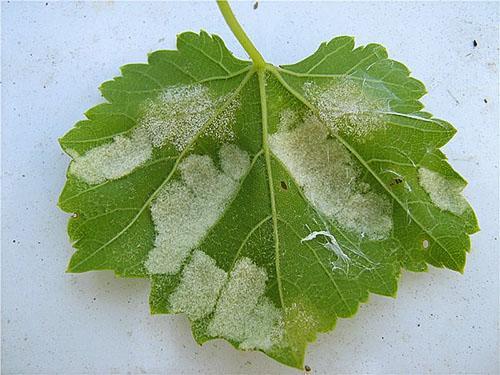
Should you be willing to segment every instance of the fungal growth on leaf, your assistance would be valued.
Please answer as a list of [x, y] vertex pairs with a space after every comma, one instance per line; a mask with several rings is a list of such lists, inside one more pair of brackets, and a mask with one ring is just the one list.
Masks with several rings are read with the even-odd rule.
[[222, 337], [239, 342], [240, 349], [269, 349], [282, 338], [283, 331], [281, 313], [264, 294], [266, 283], [268, 279], [266, 271], [256, 265], [248, 258], [241, 258], [235, 265], [231, 272], [229, 281], [223, 290], [216, 308], [214, 316], [208, 327], [208, 332], [211, 336]]
[[[308, 114], [293, 130], [283, 131], [281, 130], [270, 136], [270, 147], [272, 151], [282, 162], [287, 168], [291, 175], [303, 189], [305, 195], [314, 207], [325, 216], [335, 221], [346, 230], [354, 232], [360, 236], [372, 239], [383, 239], [389, 236], [392, 228], [391, 201], [385, 196], [371, 191], [371, 186], [361, 180], [362, 168], [347, 149], [340, 142], [330, 137], [328, 128], [313, 115]], [[281, 118], [290, 116], [285, 113]], [[285, 124], [282, 128], [290, 127]]]
[[351, 317], [371, 292], [394, 297], [401, 270], [423, 271], [430, 265], [463, 272], [471, 235], [478, 230], [476, 216], [461, 193], [466, 183], [454, 172], [439, 148], [451, 139], [455, 131], [451, 125], [422, 110], [423, 84], [411, 77], [406, 66], [389, 59], [383, 46], [373, 44], [356, 47], [352, 37], [338, 37], [320, 45], [316, 52], [296, 64], [279, 67], [266, 63], [236, 21], [226, 1], [219, 0], [219, 8], [253, 61], [236, 59], [217, 35], [187, 32], [177, 36], [177, 50], [151, 52], [147, 63], [123, 66], [122, 76], [101, 85], [106, 102], [86, 112], [87, 117], [60, 139], [61, 147], [72, 159], [58, 205], [71, 215], [68, 231], [74, 252], [67, 271], [113, 270], [120, 277], [139, 277], [151, 279], [151, 313], [183, 313], [189, 318], [198, 344], [221, 337], [240, 350], [258, 350], [286, 365], [303, 369], [306, 345], [334, 327], [337, 319]]
[[201, 251], [197, 250], [193, 253], [191, 261], [183, 268], [182, 277], [175, 291], [169, 297], [169, 302], [173, 312], [184, 313], [192, 320], [197, 320], [204, 317], [212, 312], [218, 297], [219, 293], [225, 282], [227, 277], [227, 273], [218, 267], [213, 259]]
[[150, 158], [152, 154], [152, 147], [147, 138], [143, 130], [139, 128], [135, 130], [130, 138], [123, 135], [115, 136], [112, 142], [96, 147], [81, 156], [73, 153], [74, 159], [70, 167], [69, 173], [91, 185], [101, 183], [107, 180], [112, 180], [120, 178], [128, 174], [138, 167]]
[[446, 210], [459, 215], [467, 208], [467, 202], [461, 194], [462, 191], [465, 186], [461, 181], [453, 180], [431, 170], [421, 167], [423, 168], [419, 168], [419, 180], [422, 187], [429, 195], [433, 203], [437, 205], [440, 209]]
[[222, 97], [215, 100], [211, 98], [209, 90], [203, 85], [190, 85], [188, 86], [176, 86], [165, 90], [156, 98], [145, 102], [143, 106], [143, 114], [139, 121], [140, 125], [145, 129], [153, 146], [160, 147], [168, 143], [172, 144], [175, 148], [181, 151], [196, 137], [200, 130], [208, 124], [206, 132], [213, 136], [220, 141], [229, 141], [234, 137], [230, 126], [234, 119], [234, 114], [239, 105], [237, 100], [233, 99], [222, 114], [216, 115], [216, 109], [229, 98]]
[[151, 213], [157, 235], [154, 248], [149, 254], [146, 263], [147, 270], [152, 274], [176, 274], [180, 269], [182, 264], [191, 251], [198, 245], [212, 225], [217, 221], [222, 214], [227, 204], [233, 197], [239, 186], [239, 179], [246, 173], [250, 164], [248, 156], [245, 152], [233, 145], [223, 145], [220, 150], [220, 155], [222, 171], [218, 170], [209, 156], [192, 154], [184, 159], [178, 167], [182, 179], [173, 181], [162, 187], [151, 207]]
[[385, 123], [383, 120], [383, 113], [388, 110], [385, 98], [381, 99], [370, 97], [369, 93], [362, 89], [362, 80], [356, 81], [352, 79], [345, 78], [326, 87], [320, 87], [312, 81], [308, 81], [304, 83], [303, 88], [306, 98], [312, 102], [318, 109], [319, 116], [324, 123], [334, 131], [344, 133], [355, 136], [361, 140], [372, 132], [385, 127]]

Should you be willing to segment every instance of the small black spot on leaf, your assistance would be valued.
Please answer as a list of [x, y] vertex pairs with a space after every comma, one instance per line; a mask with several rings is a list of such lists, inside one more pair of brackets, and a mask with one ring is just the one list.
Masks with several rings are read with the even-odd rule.
[[390, 186], [397, 185], [403, 182], [403, 179], [399, 177], [395, 178], [394, 178], [392, 182], [391, 181]]
[[281, 181], [281, 183], [280, 181], [281, 187], [283, 190], [287, 190], [288, 188], [288, 187], [285, 181]]

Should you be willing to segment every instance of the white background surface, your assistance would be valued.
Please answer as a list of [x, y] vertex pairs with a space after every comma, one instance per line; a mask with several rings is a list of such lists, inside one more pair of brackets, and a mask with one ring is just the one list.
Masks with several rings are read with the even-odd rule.
[[[202, 28], [222, 36], [231, 50], [241, 57], [245, 56], [223, 21], [214, 3], [140, 3], [118, 2], [90, 3], [2, 3], [2, 365], [3, 373], [167, 373], [171, 374], [262, 373], [297, 373], [258, 353], [239, 353], [222, 341], [213, 341], [200, 348], [193, 341], [187, 321], [183, 316], [149, 316], [147, 301], [149, 282], [142, 280], [115, 279], [110, 271], [73, 275], [63, 273], [72, 251], [66, 233], [67, 216], [55, 206], [63, 182], [68, 159], [60, 150], [56, 139], [70, 129], [86, 109], [101, 102], [97, 86], [119, 73], [118, 67], [126, 63], [145, 61], [148, 51], [174, 48], [176, 33]], [[438, 268], [422, 274], [403, 273], [397, 300], [372, 295], [354, 319], [340, 320], [334, 332], [320, 336], [317, 342], [309, 346], [306, 362], [317, 373], [498, 373], [498, 92], [498, 3], [274, 3], [262, 0], [256, 12], [249, 3], [234, 4], [237, 15], [266, 59], [274, 63], [292, 63], [312, 53], [322, 41], [337, 35], [355, 35], [358, 43], [379, 42], [387, 47], [391, 57], [405, 63], [426, 85], [430, 94], [423, 98], [428, 110], [454, 124], [460, 132], [444, 149], [455, 167], [471, 182], [465, 193], [477, 211], [482, 231], [473, 236], [473, 246], [464, 276]]]

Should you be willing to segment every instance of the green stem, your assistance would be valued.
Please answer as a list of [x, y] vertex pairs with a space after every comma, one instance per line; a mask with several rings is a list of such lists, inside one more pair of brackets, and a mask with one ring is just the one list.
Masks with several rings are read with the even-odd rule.
[[259, 70], [266, 68], [266, 63], [262, 56], [248, 37], [247, 35], [236, 18], [227, 0], [217, 0], [217, 4], [226, 22], [237, 39], [242, 46], [249, 55], [253, 62], [256, 69]]

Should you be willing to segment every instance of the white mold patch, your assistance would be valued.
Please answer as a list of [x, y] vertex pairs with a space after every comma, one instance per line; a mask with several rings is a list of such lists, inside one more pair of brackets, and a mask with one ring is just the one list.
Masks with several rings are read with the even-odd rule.
[[386, 126], [381, 112], [388, 110], [387, 106], [383, 106], [367, 94], [359, 83], [348, 79], [346, 79], [327, 87], [318, 87], [314, 82], [306, 82], [303, 87], [306, 98], [314, 104], [318, 110], [320, 118], [334, 131], [340, 131], [350, 135], [357, 136], [361, 141], [372, 132]]
[[336, 220], [344, 229], [352, 231], [363, 237], [374, 240], [386, 239], [392, 230], [392, 205], [388, 198], [372, 191], [370, 185], [361, 181], [361, 169], [349, 151], [340, 143], [328, 135], [329, 131], [314, 115], [309, 115], [304, 118], [304, 122], [291, 131], [280, 131], [270, 136], [269, 141], [272, 152], [280, 159], [303, 190], [305, 196], [316, 209], [328, 218]]
[[220, 142], [228, 142], [233, 141], [235, 137], [232, 126], [236, 121], [236, 112], [240, 106], [240, 102], [238, 97], [230, 99], [228, 94], [216, 99], [216, 107], [222, 107], [226, 101], [230, 100], [230, 101], [222, 112], [216, 116], [212, 123], [209, 124], [204, 133], [205, 134]]
[[303, 301], [297, 300], [297, 302], [293, 302], [283, 310], [286, 322], [286, 339], [292, 343], [296, 342], [313, 341], [316, 335], [316, 333], [320, 328], [318, 320], [313, 316], [311, 306], [305, 305]]
[[150, 274], [176, 274], [192, 249], [196, 247], [219, 218], [237, 190], [240, 183], [239, 179], [248, 171], [250, 164], [248, 154], [233, 145], [223, 145], [219, 153], [223, 170], [219, 171], [215, 166], [211, 158], [205, 155], [189, 155], [179, 166], [182, 179], [168, 183], [160, 192], [151, 207], [151, 212], [157, 234], [154, 249], [150, 252], [145, 265]]
[[257, 266], [248, 258], [242, 258], [236, 264], [230, 275], [229, 281], [222, 291], [213, 318], [208, 327], [208, 335], [222, 337], [239, 342], [240, 349], [258, 349], [267, 350], [282, 340], [283, 333], [283, 321], [280, 309], [276, 308], [268, 298], [264, 296], [267, 274], [265, 270]]
[[209, 94], [209, 90], [205, 86], [199, 85], [189, 85], [169, 88], [160, 94], [158, 98], [148, 101], [144, 108], [144, 113], [139, 123], [147, 132], [153, 146], [160, 147], [169, 142], [180, 151], [184, 149], [190, 143], [203, 127], [211, 121], [206, 130], [207, 134], [223, 142], [231, 140], [233, 136], [231, 125], [235, 119], [234, 114], [240, 103], [234, 98], [220, 115], [216, 116], [216, 109], [230, 98], [224, 97], [214, 101]]
[[226, 175], [230, 177], [234, 180], [240, 180], [248, 171], [250, 167], [250, 161], [247, 153], [242, 151], [236, 146], [232, 144], [228, 144], [221, 147], [219, 152], [220, 162], [222, 170]]
[[279, 130], [282, 131], [287, 131], [293, 128], [294, 124], [295, 125], [299, 118], [297, 112], [293, 110], [290, 108], [285, 108], [280, 114]]
[[216, 265], [215, 260], [201, 251], [197, 250], [193, 254], [190, 262], [185, 267], [182, 272], [182, 277], [180, 283], [175, 291], [169, 296], [169, 301], [173, 312], [177, 313], [182, 312], [186, 313], [191, 320], [197, 320], [204, 317], [212, 311], [215, 305], [217, 297], [227, 278], [227, 273]]
[[438, 173], [422, 167], [418, 169], [420, 186], [428, 193], [433, 203], [442, 210], [446, 210], [458, 215], [462, 214], [467, 207], [467, 202], [461, 193], [465, 186], [464, 184], [459, 181], [449, 179]]
[[122, 135], [116, 136], [111, 143], [106, 144], [93, 148], [81, 156], [73, 154], [74, 158], [70, 166], [69, 172], [89, 184], [96, 184], [101, 183], [107, 180], [114, 180], [122, 177], [130, 173], [146, 161], [152, 156], [152, 147], [146, 135], [142, 129], [136, 129], [130, 138]]

